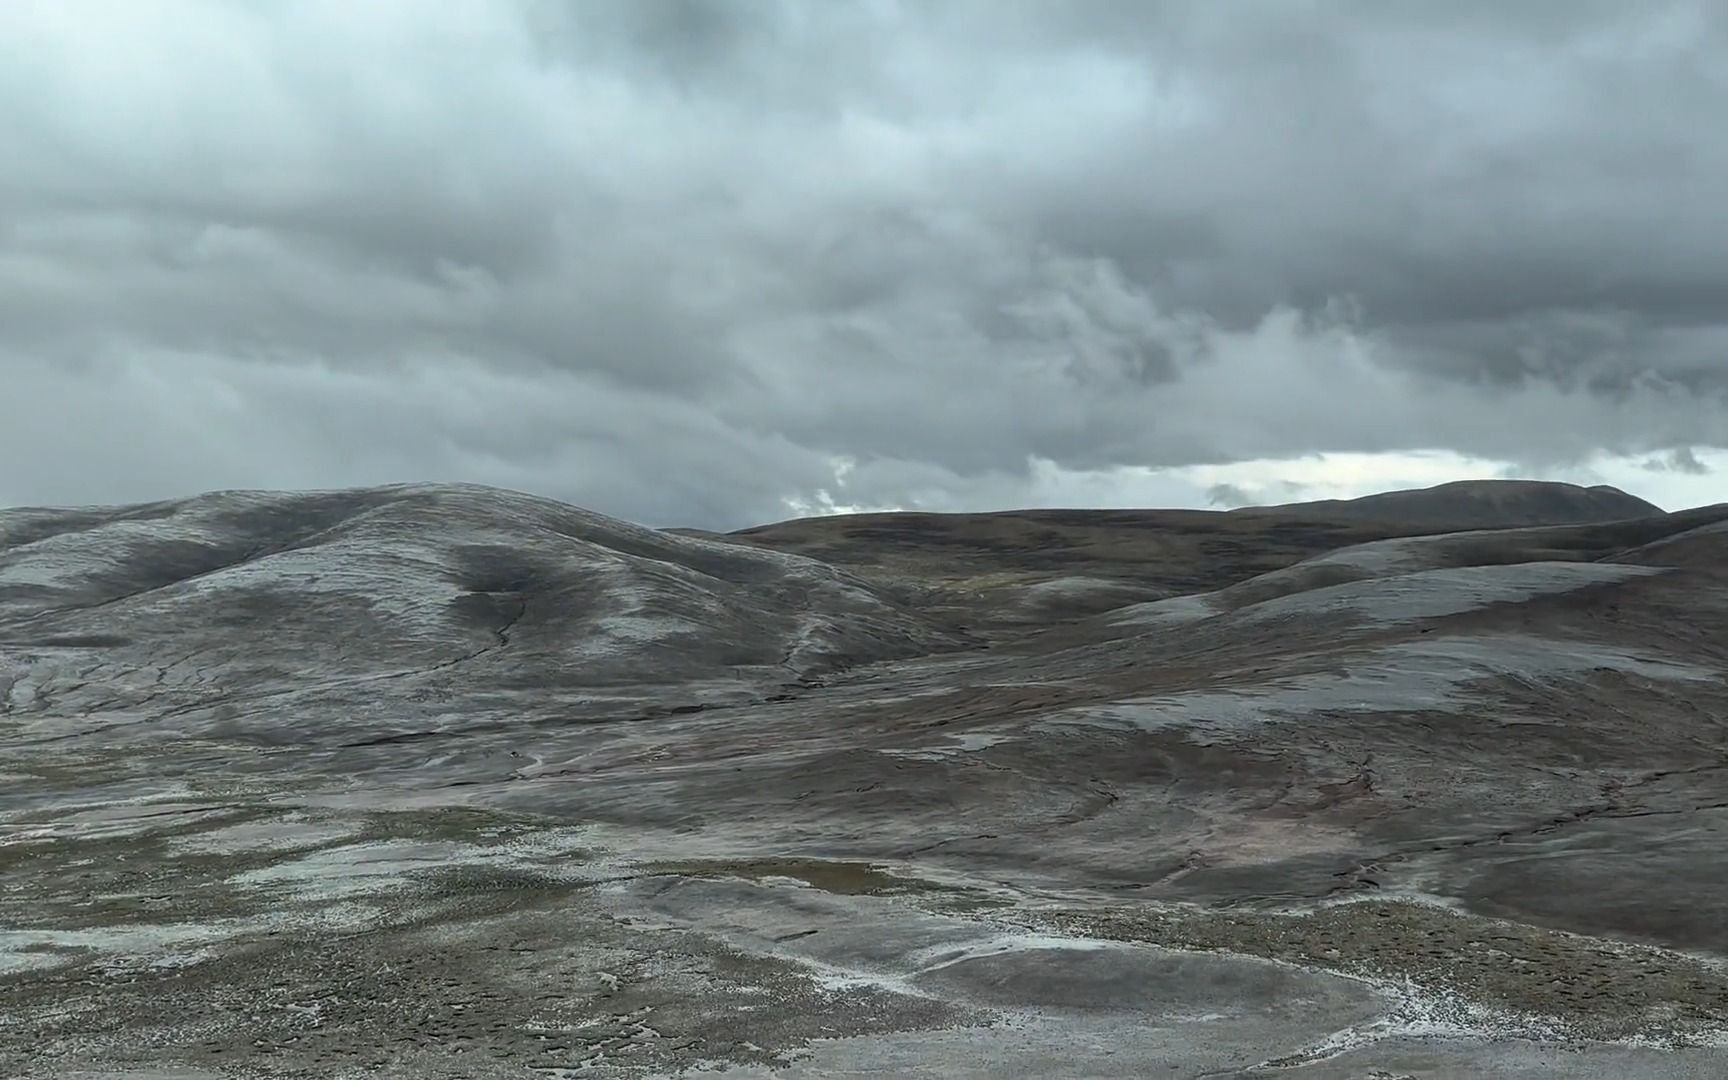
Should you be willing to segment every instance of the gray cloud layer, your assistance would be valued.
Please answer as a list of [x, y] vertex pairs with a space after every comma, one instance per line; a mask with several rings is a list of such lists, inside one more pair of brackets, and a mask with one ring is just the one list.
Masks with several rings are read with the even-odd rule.
[[1539, 468], [1607, 453], [1656, 457], [1681, 473], [1700, 463], [1684, 447], [1728, 445], [1728, 9], [1717, 3], [1118, 2], [1003, 0], [600, 0], [446, 5], [15, 0], [0, 7], [0, 141], [9, 156], [0, 176], [0, 503], [135, 499], [223, 486], [329, 486], [409, 478], [467, 478], [532, 489], [652, 523], [747, 524], [844, 482], [845, 502], [956, 507], [1024, 502], [1044, 466], [1079, 477], [1127, 466], [1177, 466], [1330, 451], [1445, 449]]

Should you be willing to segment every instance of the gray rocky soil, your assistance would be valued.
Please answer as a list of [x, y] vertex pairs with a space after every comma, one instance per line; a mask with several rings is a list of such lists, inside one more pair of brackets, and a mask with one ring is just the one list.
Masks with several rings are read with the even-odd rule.
[[1368, 503], [1249, 511], [887, 515], [785, 523], [726, 537], [651, 531], [541, 499], [483, 488], [427, 485], [326, 493], [229, 493], [135, 507], [0, 511], [0, 1075], [19, 1078], [766, 1077], [1721, 1077], [1728, 1069], [1728, 506], [1664, 515], [1602, 490], [1482, 484]]

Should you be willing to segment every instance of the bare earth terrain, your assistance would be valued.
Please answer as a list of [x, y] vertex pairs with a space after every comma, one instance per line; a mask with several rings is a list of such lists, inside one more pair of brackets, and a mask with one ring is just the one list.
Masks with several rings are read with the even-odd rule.
[[782, 523], [729, 536], [652, 531], [538, 498], [471, 486], [410, 486], [330, 493], [223, 493], [142, 507], [0, 510], [0, 1076], [28, 1078], [851, 1077], [1724, 1077], [1728, 1052], [1728, 505], [1671, 515], [1611, 489], [1486, 482], [1344, 503], [1243, 510], [865, 516]]

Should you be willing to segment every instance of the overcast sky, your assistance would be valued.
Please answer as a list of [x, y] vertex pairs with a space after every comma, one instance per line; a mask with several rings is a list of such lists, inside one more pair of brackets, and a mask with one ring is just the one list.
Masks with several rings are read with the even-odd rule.
[[1338, 0], [550, 0], [4, 1], [0, 16], [0, 505], [132, 501], [227, 487], [326, 487], [421, 479], [480, 481], [539, 492], [649, 523], [732, 527], [840, 506], [985, 510], [1020, 505], [1185, 505], [1343, 495], [1484, 474], [1612, 482], [1672, 508], [1728, 497], [1728, 199], [1728, 4]]

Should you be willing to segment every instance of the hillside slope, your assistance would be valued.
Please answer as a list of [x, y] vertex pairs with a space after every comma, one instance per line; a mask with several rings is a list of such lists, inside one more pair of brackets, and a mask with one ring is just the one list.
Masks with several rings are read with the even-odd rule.
[[1140, 602], [1213, 591], [1321, 554], [1369, 541], [1477, 530], [1604, 523], [1632, 519], [1660, 522], [1666, 517], [1659, 508], [1611, 488], [1528, 481], [1473, 481], [1355, 499], [1220, 511], [1176, 510], [1028, 510], [978, 514], [881, 513], [801, 519], [742, 530], [725, 537], [743, 544], [808, 555], [886, 584], [922, 586], [925, 608], [985, 634], [1015, 633]]
[[279, 721], [244, 706], [251, 699], [295, 707], [294, 730], [303, 738], [324, 714], [307, 708], [314, 698], [340, 713], [329, 735], [358, 736], [373, 719], [394, 725], [452, 695], [503, 710], [525, 695], [539, 702], [681, 695], [691, 702], [739, 699], [859, 663], [921, 654], [956, 644], [920, 615], [885, 599], [855, 578], [803, 557], [673, 536], [542, 499], [475, 486], [419, 486], [303, 494], [236, 492], [109, 511], [0, 510], [0, 670], [14, 708], [50, 702], [58, 709], [148, 709], [276, 732]]

